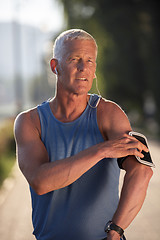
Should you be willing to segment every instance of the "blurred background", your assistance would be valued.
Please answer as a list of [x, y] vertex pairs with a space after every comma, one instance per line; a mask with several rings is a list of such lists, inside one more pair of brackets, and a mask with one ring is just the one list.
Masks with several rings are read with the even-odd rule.
[[[159, 67], [160, 59], [160, 53], [159, 8], [160, 2], [152, 0], [129, 0], [123, 1], [97, 0], [48, 0], [44, 1], [40, 0], [1, 0], [0, 5], [0, 51], [1, 55], [0, 62], [0, 119], [2, 120], [8, 117], [14, 117], [20, 112], [36, 105], [54, 95], [55, 83], [55, 78], [49, 68], [49, 61], [52, 56], [52, 47], [54, 39], [60, 32], [69, 28], [81, 28], [87, 31], [93, 35], [98, 43], [99, 51], [97, 63], [97, 68], [98, 84], [101, 94], [108, 99], [115, 101], [127, 112], [133, 127], [139, 128], [143, 128], [150, 134], [159, 138], [160, 128], [160, 93], [159, 95], [160, 83], [159, 79], [160, 73]], [[94, 85], [92, 91], [96, 91]]]
[[[153, 146], [159, 161], [160, 151], [158, 155], [160, 135], [160, 53], [160, 33], [159, 29], [160, 17], [160, 2], [155, 0], [69, 0], [71, 1], [63, 0], [0, 0], [0, 184], [1, 188], [0, 197], [0, 213], [2, 212], [2, 207], [4, 203], [4, 196], [3, 186], [8, 189], [4, 183], [4, 181], [9, 175], [15, 164], [15, 144], [13, 136], [13, 122], [18, 113], [29, 108], [34, 107], [49, 98], [54, 96], [56, 80], [54, 74], [50, 71], [49, 62], [52, 57], [52, 49], [54, 40], [59, 33], [70, 28], [81, 28], [87, 31], [95, 37], [98, 45], [97, 74], [98, 82], [98, 86], [102, 96], [114, 101], [118, 103], [127, 114], [134, 130], [138, 130], [146, 134], [150, 140], [156, 142], [156, 149]], [[95, 84], [90, 92], [97, 92]], [[0, 223], [3, 216], [0, 215]], [[160, 184], [159, 179], [155, 181]], [[4, 240], [10, 239], [8, 238], [1, 238]]]

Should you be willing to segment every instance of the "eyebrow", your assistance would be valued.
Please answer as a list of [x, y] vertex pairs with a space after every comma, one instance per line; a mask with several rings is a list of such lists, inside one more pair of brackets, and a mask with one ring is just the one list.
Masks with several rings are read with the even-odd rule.
[[74, 57], [75, 58], [79, 58], [81, 56], [77, 55], [71, 54], [73, 55], [71, 55], [67, 58], [70, 59]]
[[[79, 58], [80, 56], [81, 55], [76, 55], [73, 54], [69, 55], [67, 59], [69, 60], [74, 57], [75, 58]], [[94, 60], [94, 57], [92, 57], [88, 56], [87, 58], [89, 59]]]

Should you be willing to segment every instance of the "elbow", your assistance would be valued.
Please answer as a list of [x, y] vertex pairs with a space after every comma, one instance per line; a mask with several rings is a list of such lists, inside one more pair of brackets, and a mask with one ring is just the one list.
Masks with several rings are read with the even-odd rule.
[[136, 168], [135, 169], [135, 174], [142, 184], [142, 185], [145, 184], [143, 185], [148, 185], [151, 178], [153, 174], [153, 171], [151, 167], [141, 164], [138, 164]]
[[141, 164], [140, 165], [138, 170], [137, 168], [137, 173], [135, 174], [138, 186], [141, 193], [144, 192], [146, 195], [148, 187], [150, 181], [153, 174], [153, 171], [151, 167]]
[[136, 177], [137, 178], [141, 180], [141, 182], [149, 182], [153, 174], [153, 172], [152, 168], [146, 165], [140, 163], [133, 157], [128, 160], [130, 161], [125, 161], [124, 164], [126, 165], [124, 165], [127, 175]]
[[38, 179], [39, 178], [34, 177], [30, 183], [31, 188], [32, 188], [37, 195], [43, 195], [47, 193], [46, 188], [44, 185], [45, 185], [42, 180]]
[[149, 182], [153, 175], [153, 171], [151, 167], [147, 166], [143, 166], [145, 167], [144, 171], [144, 175], [147, 182], [148, 181]]
[[143, 164], [136, 162], [138, 161], [133, 161], [131, 165], [130, 164], [126, 171], [126, 177], [125, 179], [130, 182], [131, 181], [133, 180], [132, 184], [133, 183], [139, 187], [139, 189], [144, 190], [148, 188], [148, 185], [153, 174], [153, 172], [152, 168]]
[[151, 178], [153, 174], [153, 171], [151, 167], [144, 165], [141, 164], [139, 171], [141, 175], [142, 173], [144, 177], [144, 179], [145, 179], [149, 181]]

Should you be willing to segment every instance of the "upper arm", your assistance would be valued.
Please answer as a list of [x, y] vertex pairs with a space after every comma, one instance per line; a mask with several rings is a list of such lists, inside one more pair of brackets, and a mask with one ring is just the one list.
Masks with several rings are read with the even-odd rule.
[[39, 131], [38, 130], [38, 115], [35, 109], [33, 110], [28, 111], [30, 112], [25, 112], [21, 114], [16, 118], [14, 128], [15, 137], [17, 148], [17, 155], [19, 166], [24, 175], [30, 184], [31, 184], [33, 178], [35, 173], [39, 166], [40, 166], [44, 163], [49, 161], [47, 152], [45, 147], [41, 140]]
[[[105, 139], [110, 140], [118, 139], [124, 136], [124, 134], [128, 134], [132, 129], [128, 118], [124, 111], [116, 104], [115, 103], [111, 101], [107, 101], [102, 99], [100, 109], [99, 108], [98, 120], [101, 130], [103, 136], [105, 136]], [[122, 162], [121, 166], [123, 166], [123, 169], [127, 171], [129, 171], [135, 167], [139, 166], [140, 164], [136, 159], [134, 156], [129, 156], [127, 157], [122, 158], [119, 160], [123, 159]]]
[[98, 111], [97, 117], [98, 123], [99, 126], [103, 136], [105, 136], [105, 139], [109, 140], [111, 139], [115, 139], [122, 136], [132, 130], [131, 127], [129, 120], [126, 114], [125, 113], [118, 105], [111, 101], [107, 101], [103, 99], [102, 99], [99, 105], [100, 105]]

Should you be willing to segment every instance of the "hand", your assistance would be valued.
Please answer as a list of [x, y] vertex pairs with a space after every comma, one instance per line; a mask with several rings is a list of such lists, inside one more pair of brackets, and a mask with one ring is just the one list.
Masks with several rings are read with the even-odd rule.
[[140, 152], [144, 151], [147, 152], [149, 151], [148, 148], [135, 138], [126, 134], [121, 138], [113, 140], [111, 140], [104, 142], [102, 148], [105, 152], [105, 157], [108, 158], [118, 158], [130, 155], [133, 155], [138, 156], [142, 158], [145, 156]]

